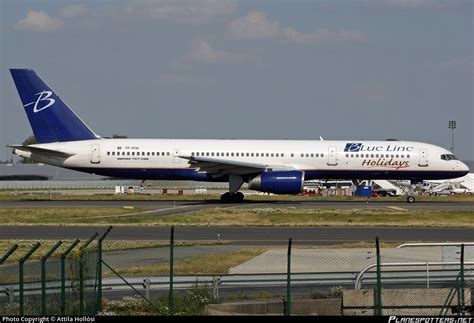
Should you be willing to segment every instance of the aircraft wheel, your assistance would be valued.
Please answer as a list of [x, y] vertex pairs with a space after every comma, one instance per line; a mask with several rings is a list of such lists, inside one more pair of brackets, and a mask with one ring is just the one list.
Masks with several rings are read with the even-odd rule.
[[243, 193], [239, 192], [235, 193], [235, 200], [238, 204], [239, 203], [243, 202], [244, 198], [244, 197]]
[[229, 192], [222, 194], [220, 200], [221, 198], [221, 202], [223, 203], [227, 203], [231, 202], [231, 196]]
[[244, 197], [243, 193], [239, 192], [233, 193], [228, 192], [221, 195], [221, 202], [224, 203], [239, 203], [243, 201]]
[[415, 201], [415, 197], [413, 196], [408, 196], [407, 199], [407, 203], [414, 203]]

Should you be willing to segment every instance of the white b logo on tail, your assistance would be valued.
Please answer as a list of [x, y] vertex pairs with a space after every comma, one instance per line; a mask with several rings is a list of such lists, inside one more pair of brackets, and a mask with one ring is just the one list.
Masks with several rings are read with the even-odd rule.
[[[37, 113], [50, 107], [56, 102], [53, 98], [50, 98], [52, 94], [52, 91], [43, 91], [36, 94], [34, 95], [38, 95], [38, 99], [34, 102], [29, 103], [24, 106], [26, 107], [33, 104], [34, 104], [33, 113]], [[37, 108], [40, 101], [46, 101], [48, 102], [45, 106]]]

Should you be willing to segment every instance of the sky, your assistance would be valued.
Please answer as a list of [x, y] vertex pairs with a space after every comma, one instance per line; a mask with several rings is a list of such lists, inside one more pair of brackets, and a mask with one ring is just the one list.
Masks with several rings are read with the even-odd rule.
[[392, 138], [425, 142], [451, 149], [451, 134], [447, 121], [457, 120], [457, 128], [454, 134], [456, 156], [464, 160], [474, 160], [473, 49], [473, 0], [287, 0], [235, 1], [229, 0], [157, 1], [46, 1], [0, 0], [0, 161], [12, 157], [5, 145], [20, 143], [32, 133], [9, 72], [9, 68], [33, 68], [97, 134], [107, 137], [118, 134], [136, 138], [210, 138], [272, 139], [343, 140], [349, 139], [382, 140]]

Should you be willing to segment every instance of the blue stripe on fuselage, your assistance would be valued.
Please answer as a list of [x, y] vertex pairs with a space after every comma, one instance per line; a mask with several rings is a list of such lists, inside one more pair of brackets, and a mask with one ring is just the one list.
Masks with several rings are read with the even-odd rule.
[[[409, 171], [405, 170], [391, 171], [379, 171], [333, 170], [305, 170], [305, 180], [322, 179], [370, 179], [413, 180], [445, 179], [461, 177], [467, 174], [467, 172], [443, 171]], [[69, 168], [78, 171], [111, 177], [135, 179], [156, 180], [185, 180], [202, 181], [219, 182], [228, 180], [227, 176], [215, 178], [208, 174], [198, 172], [193, 169], [160, 169], [156, 168], [150, 169], [120, 168]]]

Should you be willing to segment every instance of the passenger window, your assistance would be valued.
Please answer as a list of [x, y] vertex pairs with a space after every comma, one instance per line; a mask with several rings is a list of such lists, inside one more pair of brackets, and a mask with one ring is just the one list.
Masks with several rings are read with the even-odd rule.
[[251, 157], [254, 157], [254, 153], [251, 153]]
[[289, 156], [294, 157], [294, 153], [290, 153], [292, 154]]
[[309, 153], [306, 153], [306, 157], [309, 157]]
[[408, 153], [407, 156], [408, 160], [410, 157], [410, 155]]
[[284, 153], [281, 153], [281, 157], [284, 157]]
[[152, 152], [152, 156], [155, 156], [155, 152]]
[[167, 152], [167, 156], [170, 156], [170, 152]]
[[249, 157], [249, 153], [246, 153], [246, 157]]
[[274, 157], [274, 153], [271, 153], [271, 157]]
[[236, 154], [237, 158], [239, 155], [238, 151]]
[[321, 157], [324, 157], [324, 155], [325, 154], [321, 153]]
[[212, 151], [211, 156], [214, 156], [214, 152], [213, 153]]
[[277, 154], [274, 156], [279, 157], [279, 153], [275, 153]]
[[231, 154], [232, 158], [234, 155], [233, 151]]
[[396, 158], [399, 158], [399, 155], [397, 153]]
[[305, 154], [301, 153], [301, 157], [304, 157], [304, 155]]
[[314, 157], [314, 153], [311, 153], [310, 156], [313, 157]]

